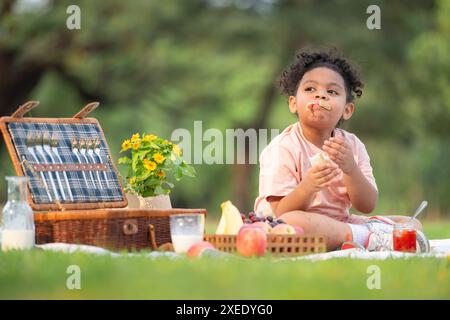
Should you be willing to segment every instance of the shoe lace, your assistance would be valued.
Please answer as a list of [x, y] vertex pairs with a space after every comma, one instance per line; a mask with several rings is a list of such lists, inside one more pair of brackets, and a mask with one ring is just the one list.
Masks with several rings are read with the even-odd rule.
[[380, 232], [387, 233], [391, 233], [393, 228], [391, 225], [383, 223], [383, 222], [377, 220], [373, 220], [366, 223], [366, 225], [371, 232], [375, 233]]
[[391, 250], [392, 242], [392, 238], [391, 234], [380, 231], [378, 230], [374, 232], [374, 234], [376, 238], [376, 250], [379, 251], [386, 251]]

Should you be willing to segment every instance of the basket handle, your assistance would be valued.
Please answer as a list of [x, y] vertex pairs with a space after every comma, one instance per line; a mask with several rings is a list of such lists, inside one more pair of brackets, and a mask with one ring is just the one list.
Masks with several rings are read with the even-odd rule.
[[16, 118], [21, 118], [27, 113], [37, 106], [39, 105], [39, 101], [28, 101], [23, 104], [19, 106], [17, 110], [11, 115], [11, 117]]
[[172, 243], [168, 242], [163, 244], [158, 247], [156, 242], [155, 229], [153, 225], [151, 224], [149, 224], [149, 238], [152, 250], [165, 251], [169, 251], [173, 252], [174, 250]]
[[87, 115], [98, 107], [100, 103], [98, 102], [91, 102], [85, 106], [76, 114], [72, 117], [78, 119], [82, 119], [86, 117]]
[[150, 243], [152, 250], [156, 250], [158, 249], [156, 241], [155, 230], [153, 224], [149, 224], [149, 237]]

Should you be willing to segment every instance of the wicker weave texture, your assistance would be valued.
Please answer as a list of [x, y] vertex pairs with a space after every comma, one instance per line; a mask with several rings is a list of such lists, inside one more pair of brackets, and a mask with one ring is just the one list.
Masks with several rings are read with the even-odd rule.
[[[274, 256], [295, 256], [308, 254], [326, 252], [326, 240], [325, 236], [312, 234], [308, 235], [271, 235], [269, 234], [267, 238], [267, 252]], [[215, 248], [221, 251], [231, 253], [236, 253], [236, 243], [237, 235], [206, 235], [204, 240], [213, 244]]]

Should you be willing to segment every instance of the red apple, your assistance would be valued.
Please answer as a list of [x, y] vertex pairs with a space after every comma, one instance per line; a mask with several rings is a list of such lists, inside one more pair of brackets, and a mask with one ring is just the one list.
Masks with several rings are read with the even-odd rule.
[[253, 227], [258, 227], [262, 229], [267, 234], [271, 233], [272, 228], [268, 223], [260, 221], [261, 222], [256, 222], [251, 225]]
[[206, 241], [202, 241], [192, 245], [187, 252], [187, 256], [190, 257], [197, 257], [201, 256], [204, 250], [208, 248], [213, 249], [214, 249], [214, 246], [210, 243]]
[[284, 223], [282, 224], [276, 225], [272, 230], [272, 234], [296, 234], [296, 230], [294, 227], [294, 226]]
[[236, 243], [236, 247], [239, 254], [245, 257], [258, 256], [262, 256], [266, 253], [267, 240], [267, 236], [265, 232], [259, 227], [242, 227], [237, 236]]

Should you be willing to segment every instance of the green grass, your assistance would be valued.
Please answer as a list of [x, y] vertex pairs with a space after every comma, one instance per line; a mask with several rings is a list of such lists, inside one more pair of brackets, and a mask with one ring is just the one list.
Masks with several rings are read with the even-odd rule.
[[[369, 261], [363, 260], [337, 259], [318, 262], [285, 260], [279, 261], [270, 258], [254, 259], [233, 258], [228, 260], [207, 258], [192, 260], [182, 258], [173, 260], [168, 258], [152, 259], [140, 256], [132, 257], [115, 257], [80, 254], [66, 254], [36, 250], [25, 252], [0, 253], [0, 299], [352, 299], [450, 299], [450, 260], [417, 258], [405, 260]], [[450, 222], [425, 223], [425, 229], [430, 238], [449, 238]], [[69, 265], [78, 265], [81, 270], [81, 290], [68, 290], [65, 285], [69, 275], [66, 271]], [[381, 272], [381, 290], [368, 290], [367, 285], [368, 275], [367, 268], [371, 265], [377, 265]]]
[[423, 222], [423, 226], [425, 234], [426, 234], [429, 239], [446, 239], [450, 238], [450, 220], [440, 220], [435, 221], [427, 221]]

